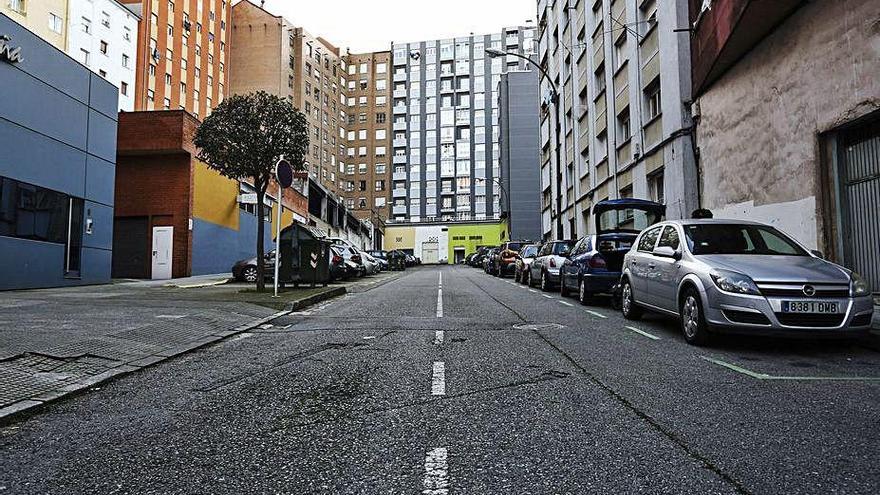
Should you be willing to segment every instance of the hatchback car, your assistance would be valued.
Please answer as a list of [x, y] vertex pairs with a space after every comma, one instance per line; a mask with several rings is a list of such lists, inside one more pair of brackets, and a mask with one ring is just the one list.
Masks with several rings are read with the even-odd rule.
[[531, 264], [541, 247], [541, 244], [528, 244], [521, 249], [516, 258], [514, 273], [515, 280], [524, 284], [528, 284], [528, 277], [529, 268]]
[[500, 246], [494, 256], [493, 263], [493, 274], [497, 276], [502, 277], [514, 273], [516, 266], [516, 257], [521, 248], [531, 241], [525, 240], [519, 241], [509, 241], [504, 243]]
[[666, 206], [655, 202], [638, 199], [618, 199], [601, 201], [594, 206], [596, 234], [583, 237], [577, 242], [560, 270], [560, 289], [562, 296], [568, 296], [571, 291], [576, 291], [578, 298], [582, 304], [590, 303], [596, 294], [610, 294], [620, 281], [624, 257], [634, 243], [639, 233], [645, 228], [662, 220]]
[[482, 262], [483, 269], [485, 273], [494, 273], [495, 269], [496, 256], [501, 249], [498, 247], [492, 247], [486, 254]]
[[550, 241], [543, 245], [532, 262], [528, 271], [530, 287], [536, 280], [542, 290], [547, 291], [558, 284], [560, 269], [575, 242], [571, 240], [560, 240], [558, 241]]
[[[257, 256], [250, 258], [237, 261], [231, 268], [232, 275], [235, 280], [245, 282], [252, 283], [256, 282], [258, 278], [257, 265]], [[275, 250], [274, 249], [264, 254], [264, 279], [272, 279], [274, 275]]]
[[754, 222], [715, 219], [668, 221], [646, 229], [625, 257], [622, 281], [622, 312], [627, 319], [637, 319], [645, 309], [678, 316], [685, 339], [693, 345], [706, 344], [713, 332], [808, 336], [855, 336], [869, 331], [873, 312], [873, 304], [870, 287], [857, 273], [823, 259], [772, 226]]

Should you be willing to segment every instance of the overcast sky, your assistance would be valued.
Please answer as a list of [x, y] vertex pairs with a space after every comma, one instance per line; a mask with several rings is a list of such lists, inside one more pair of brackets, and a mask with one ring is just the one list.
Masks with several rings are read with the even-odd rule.
[[[274, 15], [282, 15], [295, 25], [303, 27], [312, 35], [321, 36], [342, 49], [348, 48], [355, 53], [390, 49], [390, 42], [405, 42], [449, 38], [471, 34], [487, 34], [500, 31], [502, 27], [525, 25], [527, 20], [535, 20], [537, 5], [536, 0], [267, 0], [264, 8]], [[260, 0], [250, 0], [259, 5]]]

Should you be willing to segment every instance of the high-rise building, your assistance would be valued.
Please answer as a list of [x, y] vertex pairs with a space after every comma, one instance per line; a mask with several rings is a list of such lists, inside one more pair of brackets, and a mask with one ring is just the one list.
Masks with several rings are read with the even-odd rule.
[[136, 110], [186, 110], [198, 119], [203, 119], [223, 98], [226, 91], [228, 76], [228, 28], [232, 10], [228, 0], [179, 0], [175, 1], [141, 0], [120, 0], [141, 17], [138, 41], [134, 106]]
[[339, 172], [343, 185], [343, 194], [346, 198], [346, 206], [360, 218], [385, 221], [390, 217], [391, 166], [391, 55], [389, 51], [346, 55], [345, 60], [347, 69], [346, 80], [347, 110], [346, 135], [347, 147], [344, 162], [340, 162]]
[[133, 111], [136, 79], [136, 64], [138, 48], [137, 40], [139, 16], [116, 0], [69, 0], [68, 39], [66, 53], [116, 86], [119, 91], [118, 109], [125, 111]]
[[507, 217], [511, 239], [532, 240], [541, 240], [541, 201], [539, 161], [540, 157], [539, 138], [540, 131], [539, 110], [539, 72], [535, 69], [527, 71], [511, 71], [501, 76], [498, 93], [498, 100], [500, 133], [498, 142], [500, 147], [501, 173], [498, 184], [501, 188], [501, 206]]
[[[546, 95], [542, 113], [541, 144], [542, 229], [545, 238], [576, 238], [592, 231], [594, 226], [591, 216], [592, 205], [603, 199], [635, 197], [666, 203], [668, 218], [687, 217], [697, 206], [697, 176], [688, 106], [691, 98], [689, 35], [679, 29], [688, 25], [688, 0], [601, 0], [582, 2], [538, 0], [540, 65], [551, 75], [541, 79], [542, 94]], [[558, 89], [558, 96], [553, 99], [554, 88]]]
[[2, 0], [0, 4], [0, 12], [6, 15], [12, 20], [20, 24], [44, 40], [48, 42], [60, 50], [65, 51], [67, 46], [68, 0]]

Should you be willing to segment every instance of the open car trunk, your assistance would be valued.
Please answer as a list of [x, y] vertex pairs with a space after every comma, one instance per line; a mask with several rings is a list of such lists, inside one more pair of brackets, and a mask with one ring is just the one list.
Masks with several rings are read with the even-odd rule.
[[606, 262], [606, 270], [614, 272], [622, 271], [623, 261], [625, 255], [630, 249], [638, 234], [620, 233], [598, 234], [596, 248], [599, 253]]

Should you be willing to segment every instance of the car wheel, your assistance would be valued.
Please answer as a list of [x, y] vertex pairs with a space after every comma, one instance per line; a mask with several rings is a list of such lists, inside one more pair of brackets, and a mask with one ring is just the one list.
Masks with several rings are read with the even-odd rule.
[[515, 282], [519, 283], [520, 281], [520, 272], [515, 270], [514, 277]]
[[540, 284], [540, 289], [545, 292], [550, 290], [549, 286], [549, 282], [546, 275], [546, 271], [541, 273]]
[[247, 266], [242, 272], [242, 276], [243, 280], [249, 283], [255, 283], [258, 277], [257, 268], [256, 266]]
[[586, 287], [586, 281], [582, 278], [580, 282], [579, 281], [578, 298], [579, 302], [583, 305], [589, 305], [593, 300], [593, 294], [587, 292]]
[[566, 286], [565, 282], [565, 278], [560, 272], [560, 295], [563, 297], [568, 297], [570, 293]]
[[629, 281], [626, 279], [623, 283], [622, 294], [621, 310], [624, 317], [630, 320], [636, 320], [640, 319], [643, 313], [642, 309], [636, 304], [633, 295], [632, 287]]
[[709, 329], [703, 313], [700, 297], [696, 290], [692, 288], [687, 288], [682, 297], [680, 310], [681, 324], [682, 329], [685, 339], [689, 344], [699, 346], [705, 345], [709, 342], [710, 336]]

